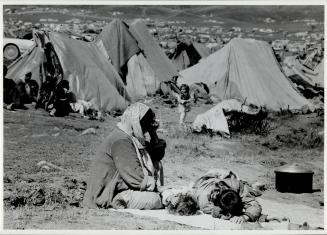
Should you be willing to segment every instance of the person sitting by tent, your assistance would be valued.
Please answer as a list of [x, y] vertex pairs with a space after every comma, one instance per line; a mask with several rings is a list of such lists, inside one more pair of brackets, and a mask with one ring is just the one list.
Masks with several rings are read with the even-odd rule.
[[45, 79], [40, 88], [40, 94], [37, 100], [37, 102], [35, 108], [42, 108], [46, 110], [47, 110], [47, 105], [51, 99], [51, 97], [53, 97], [56, 85], [56, 79], [54, 78], [49, 74], [48, 74]]
[[27, 81], [25, 87], [27, 95], [25, 98], [24, 102], [25, 104], [36, 103], [37, 101], [38, 94], [39, 90], [39, 86], [37, 82], [37, 81], [31, 79]]
[[[6, 105], [7, 103], [7, 109], [29, 109], [24, 105], [35, 101], [38, 91], [38, 85], [36, 81], [31, 79], [32, 75], [32, 73], [30, 72], [26, 74], [24, 80], [20, 79], [17, 83], [10, 79], [5, 79], [4, 82], [4, 101]], [[8, 74], [7, 73], [7, 68], [5, 69], [4, 67], [4, 75]]]
[[[104, 208], [118, 208], [149, 209], [157, 209], [162, 208], [161, 198], [157, 190], [157, 188], [163, 185], [163, 169], [161, 161], [165, 153], [166, 142], [158, 138], [156, 132], [159, 125], [155, 118], [155, 113], [146, 105], [142, 103], [134, 103], [125, 110], [117, 126], [105, 139], [98, 149], [97, 155], [93, 161], [90, 172], [90, 176], [83, 202], [86, 207], [93, 208], [99, 207]], [[149, 133], [151, 138], [148, 143], [145, 139], [145, 133]]]
[[191, 111], [190, 104], [194, 99], [195, 98], [191, 98], [189, 86], [185, 84], [182, 84], [180, 88], [181, 93], [180, 94], [174, 93], [174, 94], [178, 101], [178, 109], [180, 114], [180, 118], [179, 122], [182, 126], [184, 124], [187, 112]]
[[8, 71], [7, 66], [4, 65], [3, 68], [3, 96], [4, 108], [9, 110], [13, 110], [20, 107], [22, 102], [21, 101], [20, 97], [16, 88], [16, 83], [11, 79], [6, 78], [7, 72]]
[[24, 80], [20, 79], [19, 80], [17, 83], [16, 87], [21, 98], [22, 105], [24, 106], [23, 109], [28, 109], [23, 105], [25, 104], [29, 104], [33, 102], [36, 102], [38, 94], [39, 85], [38, 84], [35, 80], [32, 79], [32, 74], [31, 72], [27, 72], [29, 73], [25, 74]]
[[58, 85], [54, 93], [54, 100], [52, 105], [50, 106], [49, 104], [50, 110], [50, 115], [53, 116], [62, 117], [67, 116], [70, 112], [74, 112], [73, 111], [70, 104], [76, 102], [76, 98], [74, 94], [73, 93], [69, 91], [69, 82], [66, 80], [62, 80]]

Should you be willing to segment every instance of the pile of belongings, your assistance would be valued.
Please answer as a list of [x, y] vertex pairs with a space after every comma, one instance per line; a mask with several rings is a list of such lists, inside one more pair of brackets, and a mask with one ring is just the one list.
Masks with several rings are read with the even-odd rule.
[[252, 125], [256, 122], [264, 120], [267, 116], [267, 112], [264, 111], [264, 109], [255, 107], [252, 105], [245, 105], [244, 102], [242, 103], [235, 99], [231, 99], [229, 100], [225, 100], [219, 103], [215, 106], [209, 110], [201, 114], [197, 115], [193, 123], [192, 127], [195, 132], [208, 133], [210, 134], [217, 133], [225, 137], [230, 137], [230, 131], [233, 130], [237, 131], [237, 129], [244, 128], [244, 123], [248, 123], [249, 120], [253, 120]]
[[320, 103], [320, 106], [323, 106], [324, 98], [324, 76], [323, 74], [324, 60], [317, 64], [313, 67], [308, 67], [305, 63], [305, 61], [303, 61], [297, 56], [290, 56], [286, 57], [283, 63], [283, 69], [285, 73], [296, 86], [298, 90], [302, 93], [305, 98], [310, 99], [314, 103]]

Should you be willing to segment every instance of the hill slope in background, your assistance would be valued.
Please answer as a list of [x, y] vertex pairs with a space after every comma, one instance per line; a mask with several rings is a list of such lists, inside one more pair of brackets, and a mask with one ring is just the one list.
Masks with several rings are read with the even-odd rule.
[[[210, 15], [214, 18], [218, 17], [242, 22], [255, 23], [268, 17], [274, 19], [279, 22], [308, 19], [314, 19], [318, 21], [323, 21], [324, 13], [324, 8], [321, 6], [307, 6], [301, 5], [285, 6], [287, 5], [266, 6], [232, 5], [228, 6], [214, 5], [203, 5], [199, 6], [181, 5], [172, 6], [168, 5], [150, 5], [146, 6], [142, 5], [94, 5], [57, 5], [56, 8], [64, 8], [72, 10], [81, 9], [90, 10], [100, 16], [109, 16], [108, 12], [117, 11], [122, 12], [127, 18], [150, 17], [154, 17], [163, 19], [168, 18], [172, 18], [181, 14], [187, 18], [197, 17], [207, 17]], [[23, 6], [12, 6], [8, 5], [3, 8], [19, 8]]]

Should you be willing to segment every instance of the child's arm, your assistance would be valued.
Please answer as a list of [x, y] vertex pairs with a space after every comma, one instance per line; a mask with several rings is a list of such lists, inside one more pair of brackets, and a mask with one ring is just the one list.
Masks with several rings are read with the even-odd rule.
[[252, 188], [246, 184], [244, 184], [243, 188], [243, 192], [241, 192], [241, 195], [242, 201], [244, 205], [244, 218], [248, 221], [254, 222], [258, 220], [260, 216], [262, 211], [262, 207], [261, 206], [256, 200], [254, 195], [250, 193]]

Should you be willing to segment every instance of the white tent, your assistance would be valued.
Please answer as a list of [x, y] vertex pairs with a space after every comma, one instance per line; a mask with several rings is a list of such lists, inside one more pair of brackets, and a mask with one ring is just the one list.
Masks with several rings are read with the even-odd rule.
[[180, 72], [181, 77], [178, 81], [179, 84], [192, 84], [198, 82], [205, 82], [210, 88], [211, 94], [217, 96], [222, 100], [231, 99], [246, 101], [246, 104], [252, 104], [258, 106], [263, 106], [270, 110], [291, 109], [300, 109], [304, 106], [308, 106], [312, 110], [314, 106], [294, 89], [293, 85], [283, 73], [275, 58], [272, 50], [268, 43], [251, 39], [246, 39], [234, 38], [225, 47], [208, 57], [198, 64]]

